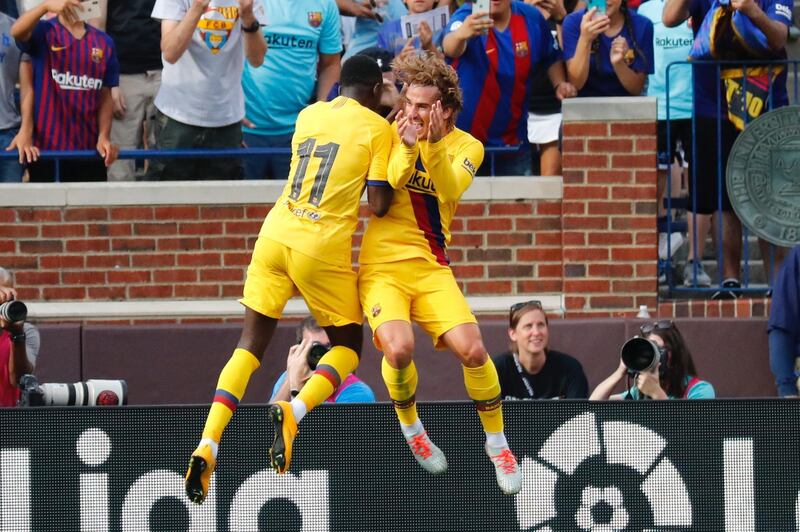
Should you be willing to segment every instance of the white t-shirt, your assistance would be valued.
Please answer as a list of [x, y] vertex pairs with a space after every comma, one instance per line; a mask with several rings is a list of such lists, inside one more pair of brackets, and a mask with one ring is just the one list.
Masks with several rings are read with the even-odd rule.
[[[163, 60], [162, 82], [155, 100], [156, 107], [167, 116], [182, 123], [204, 127], [222, 127], [241, 121], [244, 116], [244, 100], [241, 82], [244, 63], [244, 50], [237, 0], [212, 0], [200, 20], [187, 49], [176, 63], [171, 64]], [[193, 0], [156, 0], [152, 14], [154, 19], [179, 21], [183, 19], [191, 6]]]

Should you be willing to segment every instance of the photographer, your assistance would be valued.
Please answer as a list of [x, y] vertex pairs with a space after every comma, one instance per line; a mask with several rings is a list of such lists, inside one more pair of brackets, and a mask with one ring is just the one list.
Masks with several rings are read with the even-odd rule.
[[[33, 372], [40, 342], [38, 330], [33, 326], [23, 321], [9, 322], [0, 317], [0, 407], [16, 406], [19, 395], [18, 383], [21, 376]], [[0, 305], [16, 299], [17, 295], [12, 286], [12, 275], [5, 269], [0, 267]]]
[[[323, 355], [330, 347], [330, 341], [325, 331], [311, 315], [302, 320], [298, 326], [296, 334], [296, 344], [290, 347], [287, 358], [287, 370], [280, 375], [274, 386], [270, 402], [281, 401], [291, 401], [292, 397], [296, 395], [313, 373], [319, 357], [313, 357], [313, 368], [309, 362], [309, 354], [315, 354], [312, 350], [321, 350]], [[337, 390], [327, 401], [337, 403], [368, 403], [375, 402], [375, 395], [369, 386], [351, 373], [341, 384]]]
[[623, 393], [611, 395], [613, 390], [626, 375], [628, 369], [621, 359], [616, 371], [597, 386], [590, 396], [590, 400], [621, 399], [637, 399], [648, 398], [656, 400], [681, 398], [688, 399], [709, 399], [715, 397], [715, 392], [711, 384], [696, 377], [697, 373], [689, 350], [680, 332], [671, 320], [662, 320], [657, 322], [643, 324], [640, 329], [640, 336], [654, 344], [659, 350], [661, 360], [653, 370], [637, 372], [635, 378], [635, 386]]

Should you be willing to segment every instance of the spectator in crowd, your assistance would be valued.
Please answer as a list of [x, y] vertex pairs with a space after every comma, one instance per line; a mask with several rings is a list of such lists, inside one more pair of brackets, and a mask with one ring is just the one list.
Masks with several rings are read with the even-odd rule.
[[[310, 366], [308, 357], [313, 345], [318, 344], [329, 350], [331, 345], [328, 335], [312, 316], [308, 316], [301, 321], [297, 328], [296, 335], [296, 344], [290, 347], [287, 358], [287, 370], [280, 375], [273, 388], [272, 395], [269, 402], [282, 401], [289, 401], [296, 396], [317, 367]], [[325, 401], [332, 403], [370, 403], [375, 402], [375, 396], [370, 387], [352, 372], [342, 382], [333, 394]]]
[[[718, 100], [718, 94], [727, 95], [725, 83], [718, 75], [716, 65], [694, 65], [694, 112], [696, 123], [695, 175], [691, 180], [689, 206], [695, 218], [689, 237], [694, 240], [683, 275], [691, 280], [691, 285], [701, 285], [700, 257], [705, 239], [712, 222], [722, 224], [722, 247], [723, 263], [721, 267], [720, 289], [711, 297], [715, 299], [730, 299], [738, 296], [742, 243], [741, 223], [733, 211], [727, 191], [725, 178], [728, 156], [739, 131], [728, 118], [728, 103], [725, 97]], [[792, 16], [792, 2], [788, 0], [731, 0], [730, 7], [746, 16], [765, 36], [769, 48], [778, 58], [786, 58], [785, 48]], [[713, 0], [667, 0], [662, 15], [664, 24], [670, 27], [678, 25], [691, 18], [691, 25], [696, 37], [706, 15], [714, 4]], [[771, 102], [762, 101], [764, 110], [788, 105], [788, 95], [786, 87], [786, 68], [773, 82], [768, 92]], [[767, 270], [768, 280], [780, 265], [785, 252], [784, 248], [775, 248], [775, 261]], [[770, 256], [768, 242], [759, 239], [762, 256], [766, 260]], [[722, 213], [716, 213], [719, 199], [722, 203]], [[754, 59], [750, 57], [729, 57], [725, 59]], [[747, 102], [753, 101], [755, 94], [747, 95]], [[751, 80], [750, 91], [757, 85]], [[718, 135], [721, 139], [720, 150], [717, 144]], [[718, 176], [723, 186], [718, 189]]]
[[[532, 172], [537, 175], [561, 175], [562, 168], [561, 161], [560, 142], [562, 117], [561, 110], [561, 101], [558, 97], [549, 79], [544, 76], [535, 76], [529, 99], [529, 108], [527, 128], [528, 140], [531, 144], [533, 149], [538, 149], [538, 169], [532, 167]], [[561, 43], [560, 29], [566, 15], [574, 10], [577, 0], [525, 0], [528, 4], [535, 6], [546, 20], [556, 43]], [[571, 96], [578, 93], [570, 83], [568, 86]]]
[[360, 13], [354, 13], [356, 17], [355, 28], [348, 47], [342, 59], [345, 60], [362, 50], [377, 45], [378, 32], [382, 24], [400, 18], [408, 13], [404, 0], [353, 0], [355, 4], [360, 5]]
[[[15, 19], [4, 13], [0, 13], [0, 33], [2, 40], [0, 44], [0, 146], [7, 146], [6, 152], [18, 147], [21, 118], [15, 99], [16, 84], [20, 81], [21, 69], [25, 67], [21, 66], [21, 53], [11, 36], [10, 31]], [[22, 159], [25, 152], [21, 150], [19, 163], [12, 159], [0, 159], [0, 183], [22, 182]], [[20, 100], [25, 100], [21, 89]], [[29, 128], [32, 124], [26, 124]]]
[[[437, 31], [435, 35], [430, 26], [424, 21], [419, 24], [419, 36], [408, 39], [404, 38], [404, 34], [402, 29], [401, 18], [383, 22], [378, 31], [377, 46], [390, 51], [394, 55], [401, 55], [414, 51], [430, 53], [441, 57], [441, 50], [442, 30]], [[438, 0], [410, 0], [408, 7], [409, 14], [419, 14], [428, 12], [438, 6]]]
[[[650, 20], [653, 25], [654, 72], [648, 76], [647, 95], [657, 97], [657, 146], [659, 170], [657, 196], [659, 217], [666, 213], [663, 199], [667, 193], [674, 198], [680, 195], [683, 167], [691, 168], [692, 132], [692, 84], [691, 71], [688, 65], [674, 66], [667, 72], [669, 63], [686, 61], [693, 43], [693, 35], [687, 22], [672, 28], [665, 26], [662, 21], [662, 16], [665, 0], [649, 0], [640, 5], [638, 14]], [[665, 260], [677, 251], [685, 240], [680, 232], [661, 232], [659, 236], [659, 258]], [[669, 108], [670, 132], [667, 140], [667, 104]], [[703, 271], [707, 287], [711, 282]], [[670, 188], [667, 192], [667, 176], [668, 172]]]
[[[372, 47], [360, 51], [357, 55], [361, 55], [369, 57], [375, 60], [381, 69], [383, 76], [383, 90], [380, 107], [375, 111], [383, 117], [389, 117], [390, 113], [398, 107], [401, 98], [400, 91], [402, 87], [398, 87], [398, 82], [396, 74], [392, 67], [393, 55], [387, 50], [377, 47]], [[340, 83], [338, 82], [333, 85], [327, 99], [331, 101], [339, 95]]]
[[[26, 322], [20, 322], [10, 323], [0, 318], [0, 407], [15, 406], [19, 397], [18, 381], [21, 376], [33, 372], [38, 354], [40, 342], [39, 333], [35, 326]], [[0, 267], [0, 305], [17, 298], [17, 294], [13, 287], [13, 280], [9, 271]]]
[[569, 355], [549, 349], [549, 326], [548, 319], [539, 301], [528, 301], [514, 305], [510, 308], [508, 333], [511, 343], [511, 351], [496, 356], [492, 359], [499, 375], [502, 396], [506, 399], [543, 399], [588, 398], [588, 383], [580, 362]]
[[248, 157], [245, 162], [245, 176], [249, 179], [285, 179], [289, 172], [290, 160], [289, 150], [298, 114], [311, 100], [325, 101], [334, 83], [338, 81], [341, 69], [340, 56], [342, 50], [339, 12], [334, 0], [303, 0], [299, 3], [280, 0], [263, 0], [269, 24], [264, 31], [270, 50], [260, 66], [254, 65], [246, 67], [242, 81], [245, 96], [246, 114], [244, 137], [246, 147], [285, 148], [288, 153], [263, 157]]
[[[653, 323], [646, 323], [639, 328], [641, 337], [651, 341], [660, 348], [661, 362], [655, 370], [636, 373], [635, 385], [623, 393], [612, 395], [614, 388], [628, 374], [628, 369], [621, 360], [617, 370], [595, 388], [590, 397], [591, 400], [619, 399], [641, 399], [645, 397], [656, 400], [667, 399], [710, 399], [715, 397], [714, 388], [709, 382], [699, 379], [689, 349], [676, 325], [671, 320], [664, 320]], [[666, 368], [662, 367], [666, 362]]]
[[[564, 67], [560, 53], [545, 19], [538, 10], [524, 3], [508, 0], [499, 0], [492, 3], [492, 13], [472, 13], [472, 4], [465, 4], [453, 14], [443, 42], [443, 50], [456, 69], [464, 95], [464, 107], [457, 119], [457, 127], [469, 132], [487, 146], [521, 145], [521, 151], [497, 156], [495, 162], [495, 175], [531, 175], [531, 156], [527, 141], [527, 121], [528, 105], [533, 78], [544, 75], [545, 71], [559, 99], [573, 96], [571, 86], [566, 83]], [[491, 168], [491, 157], [487, 157], [478, 173], [487, 176]]]
[[[18, 132], [7, 147], [6, 151], [18, 150], [19, 165], [29, 164], [38, 160], [40, 154], [38, 149], [34, 144], [34, 103], [33, 68], [29, 56], [22, 54], [21, 61], [19, 65], [20, 119], [20, 124]], [[22, 165], [15, 170], [11, 172], [13, 176], [17, 176], [17, 169], [21, 175], [12, 181], [20, 182], [22, 178]]]
[[[162, 81], [155, 100], [157, 111], [155, 137], [157, 149], [196, 148], [239, 148], [242, 144], [242, 120], [244, 116], [244, 98], [240, 83], [245, 57], [249, 64], [257, 67], [263, 62], [267, 47], [254, 12], [253, 0], [156, 0], [151, 17], [161, 20], [161, 48], [163, 59]], [[154, 159], [150, 164], [147, 178], [156, 180], [197, 179], [238, 179], [242, 177], [241, 162], [235, 159], [206, 158], [202, 159]]]
[[[97, 150], [101, 158], [86, 160], [66, 160], [60, 164], [60, 181], [106, 181], [106, 169], [116, 158], [118, 149], [110, 140], [112, 106], [111, 88], [118, 85], [119, 68], [113, 43], [108, 35], [80, 20], [77, 12], [81, 7], [79, 0], [48, 0], [27, 11], [13, 25], [11, 32], [21, 50], [30, 56], [33, 66], [34, 100], [33, 145], [42, 150]], [[34, 182], [54, 181], [56, 173], [55, 162], [49, 161], [35, 161], [29, 166], [30, 180]], [[41, 20], [49, 12], [59, 15], [46, 21]]]
[[[106, 0], [101, 2], [102, 16], [97, 22], [99, 28], [107, 32], [114, 41], [120, 66], [119, 86], [112, 88], [113, 114], [111, 141], [126, 150], [150, 146], [153, 142], [149, 140], [147, 146], [142, 141], [146, 132], [148, 139], [152, 137], [152, 127], [155, 116], [154, 100], [160, 86], [162, 65], [160, 42], [160, 31], [158, 22], [150, 16], [156, 0]], [[117, 160], [108, 169], [108, 181], [133, 181], [135, 177], [135, 160]]]
[[795, 246], [788, 254], [775, 278], [768, 326], [770, 363], [776, 382], [778, 395], [782, 397], [798, 397], [798, 377], [800, 377], [800, 327], [800, 246]]
[[563, 25], [563, 43], [569, 81], [577, 88], [579, 97], [602, 96], [637, 96], [643, 93], [648, 74], [654, 72], [653, 42], [653, 25], [649, 20], [630, 11], [625, 0], [607, 0], [605, 13], [598, 12], [597, 8], [579, 10], [567, 16]]

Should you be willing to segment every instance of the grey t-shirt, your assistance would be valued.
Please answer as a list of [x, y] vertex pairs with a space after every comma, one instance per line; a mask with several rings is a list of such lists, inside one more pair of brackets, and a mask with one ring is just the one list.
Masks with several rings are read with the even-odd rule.
[[10, 33], [10, 28], [16, 20], [4, 13], [0, 13], [0, 66], [0, 129], [18, 128], [20, 124], [20, 116], [15, 101], [15, 87], [19, 78], [19, 66], [21, 53]]
[[[162, 82], [155, 100], [155, 105], [163, 114], [182, 123], [203, 127], [222, 127], [241, 121], [245, 113], [243, 92], [241, 82], [244, 63], [244, 48], [237, 0], [212, 0], [199, 21], [188, 48], [174, 65], [163, 60]], [[193, 0], [156, 0], [152, 15], [155, 19], [181, 21], [191, 6]]]
[[27, 322], [23, 324], [23, 329], [26, 336], [26, 351], [27, 357], [31, 365], [35, 367], [40, 347], [40, 334], [37, 328], [33, 325]]

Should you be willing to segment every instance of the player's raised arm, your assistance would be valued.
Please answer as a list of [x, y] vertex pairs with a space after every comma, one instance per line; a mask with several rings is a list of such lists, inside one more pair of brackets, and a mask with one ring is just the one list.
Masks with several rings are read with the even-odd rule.
[[419, 154], [419, 145], [417, 141], [419, 133], [419, 126], [410, 119], [401, 108], [394, 119], [398, 130], [393, 137], [393, 143], [388, 172], [390, 185], [395, 189], [399, 189], [405, 186], [413, 174], [415, 164]]

